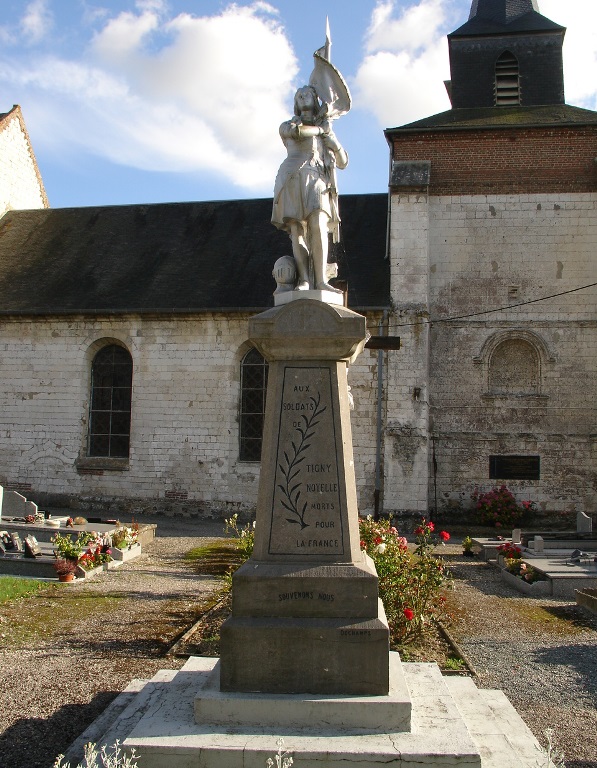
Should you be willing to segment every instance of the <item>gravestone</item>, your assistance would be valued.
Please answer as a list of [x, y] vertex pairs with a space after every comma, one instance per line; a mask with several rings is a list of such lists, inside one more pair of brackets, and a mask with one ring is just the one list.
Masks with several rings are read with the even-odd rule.
[[577, 513], [576, 528], [577, 532], [590, 533], [592, 532], [592, 517], [586, 514], [582, 511], [578, 511]]
[[270, 362], [254, 554], [233, 576], [232, 616], [221, 629], [220, 690], [239, 692], [386, 695], [389, 689], [389, 630], [378, 594], [377, 576], [372, 562], [360, 547], [347, 380], [347, 365], [362, 349], [366, 336], [365, 318], [341, 306], [302, 298], [261, 313], [250, 321], [250, 340]]
[[5, 490], [0, 487], [0, 510], [1, 516], [8, 517], [25, 517], [29, 515], [36, 515], [38, 512], [38, 506], [33, 502], [29, 501], [21, 494], [12, 490]]

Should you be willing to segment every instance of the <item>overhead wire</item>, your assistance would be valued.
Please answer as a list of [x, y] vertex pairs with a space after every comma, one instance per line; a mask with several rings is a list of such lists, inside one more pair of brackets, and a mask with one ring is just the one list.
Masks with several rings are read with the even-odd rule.
[[406, 327], [420, 325], [426, 325], [451, 322], [458, 320], [509, 310], [543, 301], [573, 293], [578, 291], [597, 286], [597, 282], [558, 293], [514, 304], [467, 314], [454, 316], [443, 318], [432, 318], [428, 319], [424, 318], [415, 322], [402, 323], [392, 324], [392, 328]]

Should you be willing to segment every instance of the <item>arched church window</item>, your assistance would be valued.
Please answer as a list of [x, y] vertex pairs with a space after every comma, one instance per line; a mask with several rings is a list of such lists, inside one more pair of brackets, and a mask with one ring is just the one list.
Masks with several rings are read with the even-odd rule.
[[509, 51], [504, 51], [496, 61], [495, 70], [495, 102], [496, 106], [520, 105], [520, 93], [519, 65], [516, 56]]
[[494, 349], [489, 362], [489, 389], [491, 394], [539, 395], [540, 371], [540, 362], [538, 352], [531, 343], [523, 339], [514, 338], [503, 341]]
[[268, 372], [268, 363], [256, 349], [253, 348], [246, 353], [241, 362], [241, 390], [240, 413], [240, 446], [239, 457], [241, 461], [258, 462], [261, 458], [261, 451]]
[[99, 350], [93, 359], [91, 371], [91, 401], [88, 456], [93, 457], [106, 457], [129, 458], [131, 410], [132, 380], [133, 367], [131, 355], [125, 348], [112, 344]]

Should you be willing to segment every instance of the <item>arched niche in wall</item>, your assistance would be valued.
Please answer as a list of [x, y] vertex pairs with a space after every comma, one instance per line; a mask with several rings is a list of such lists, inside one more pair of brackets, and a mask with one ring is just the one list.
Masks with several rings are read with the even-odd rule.
[[474, 358], [475, 363], [483, 366], [485, 387], [483, 397], [543, 397], [542, 387], [545, 364], [554, 362], [555, 358], [545, 343], [537, 334], [515, 329], [496, 333], [487, 339], [479, 355]]

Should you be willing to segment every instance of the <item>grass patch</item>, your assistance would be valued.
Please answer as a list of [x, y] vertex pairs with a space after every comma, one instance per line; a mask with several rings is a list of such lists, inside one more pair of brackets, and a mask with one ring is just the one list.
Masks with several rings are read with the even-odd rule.
[[466, 669], [464, 662], [461, 658], [452, 656], [445, 659], [443, 665], [444, 669], [452, 671], [465, 671]]
[[188, 551], [185, 555], [185, 560], [193, 565], [195, 569], [202, 574], [224, 577], [232, 570], [237, 569], [241, 564], [243, 559], [235, 540], [231, 539], [222, 539], [203, 546], [194, 548]]
[[509, 608], [525, 621], [527, 626], [534, 626], [538, 632], [560, 636], [579, 634], [585, 631], [595, 629], [592, 621], [587, 619], [577, 605], [549, 606], [537, 605], [527, 599], [513, 602]]
[[83, 625], [89, 616], [102, 613], [107, 616], [125, 596], [115, 595], [106, 595], [50, 584], [46, 589], [33, 594], [19, 605], [18, 611], [9, 603], [0, 606], [0, 623], [3, 629], [0, 639], [0, 648], [18, 648], [31, 646], [48, 637], [64, 635], [67, 639], [77, 635], [76, 628], [79, 624]]
[[7, 576], [2, 576], [0, 579], [0, 604], [2, 604], [37, 593], [44, 589], [48, 589], [48, 583], [33, 579], [25, 579], [17, 577]]

